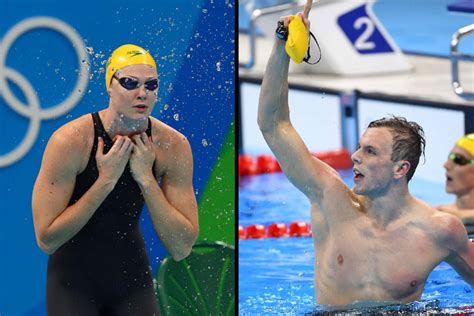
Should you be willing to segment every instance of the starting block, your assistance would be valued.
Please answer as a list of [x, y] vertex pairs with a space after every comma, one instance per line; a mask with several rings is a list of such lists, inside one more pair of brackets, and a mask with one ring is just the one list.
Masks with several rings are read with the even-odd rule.
[[[344, 76], [351, 76], [370, 75], [410, 71], [412, 67], [394, 41], [377, 18], [372, 9], [376, 0], [315, 0], [309, 15], [311, 23], [311, 30], [316, 37], [321, 48], [322, 58], [317, 65], [309, 65], [304, 63], [297, 65], [290, 61], [290, 73], [320, 73]], [[259, 59], [267, 60], [272, 47], [275, 35], [276, 23], [281, 16], [293, 15], [302, 10], [306, 1], [300, 0], [292, 3], [250, 10], [250, 61], [246, 64], [239, 64], [240, 68], [252, 68], [258, 54]], [[315, 57], [319, 50], [311, 39], [311, 55]], [[266, 38], [256, 46], [257, 29]]]
[[[314, 3], [309, 15], [311, 23], [311, 30], [316, 37], [321, 48], [322, 58], [318, 64], [314, 65], [301, 64], [297, 65], [291, 62], [290, 71], [294, 72], [331, 74], [345, 76], [368, 75], [410, 71], [412, 67], [394, 41], [390, 36], [373, 12], [373, 6], [376, 0], [368, 1], [334, 0], [321, 0]], [[311, 53], [312, 55], [318, 50], [311, 45]]]

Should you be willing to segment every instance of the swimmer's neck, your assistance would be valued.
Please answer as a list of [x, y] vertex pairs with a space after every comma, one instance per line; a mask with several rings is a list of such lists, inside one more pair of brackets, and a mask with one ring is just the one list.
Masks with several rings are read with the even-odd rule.
[[457, 195], [456, 201], [455, 204], [456, 208], [460, 210], [467, 209], [474, 209], [474, 188], [463, 194]]
[[130, 136], [144, 132], [145, 132], [148, 126], [148, 117], [143, 119], [133, 119], [129, 118], [122, 114], [109, 109], [105, 109], [99, 113], [105, 130], [112, 140], [116, 135], [126, 136]]
[[364, 206], [366, 214], [372, 219], [377, 226], [386, 227], [394, 221], [400, 218], [411, 211], [414, 200], [408, 191], [408, 187], [400, 187], [392, 188], [382, 195], [376, 196], [364, 196], [361, 200]]

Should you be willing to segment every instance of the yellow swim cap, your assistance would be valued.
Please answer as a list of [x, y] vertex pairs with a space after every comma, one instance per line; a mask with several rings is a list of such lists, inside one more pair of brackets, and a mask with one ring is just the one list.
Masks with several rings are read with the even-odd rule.
[[148, 51], [136, 45], [130, 44], [126, 44], [121, 46], [114, 50], [107, 62], [106, 69], [106, 88], [108, 89], [110, 85], [112, 78], [116, 71], [124, 67], [131, 65], [144, 64], [149, 65], [156, 69], [156, 64], [153, 58]]
[[464, 149], [469, 152], [473, 157], [474, 155], [474, 133], [470, 133], [472, 134], [468, 134], [460, 138], [456, 141], [456, 145]]
[[297, 64], [301, 63], [306, 54], [308, 49], [309, 39], [309, 33], [300, 16], [292, 16], [290, 22], [288, 26], [288, 38], [286, 42], [285, 49], [290, 58]]

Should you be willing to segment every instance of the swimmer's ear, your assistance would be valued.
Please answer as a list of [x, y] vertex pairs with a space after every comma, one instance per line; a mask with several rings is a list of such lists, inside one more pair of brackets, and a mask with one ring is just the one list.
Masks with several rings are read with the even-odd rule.
[[401, 161], [396, 162], [394, 169], [394, 177], [395, 179], [399, 179], [406, 175], [410, 169], [411, 165], [409, 161], [405, 160], [401, 160]]

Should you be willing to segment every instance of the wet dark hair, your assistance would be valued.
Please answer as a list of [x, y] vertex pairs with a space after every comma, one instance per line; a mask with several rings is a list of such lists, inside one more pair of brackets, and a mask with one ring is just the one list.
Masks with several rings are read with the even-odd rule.
[[405, 118], [391, 115], [392, 117], [379, 119], [371, 122], [368, 126], [368, 128], [379, 128], [381, 127], [389, 129], [393, 138], [393, 142], [391, 160], [395, 162], [402, 160], [406, 160], [410, 162], [410, 168], [407, 174], [407, 182], [410, 181], [418, 165], [421, 154], [425, 159], [425, 147], [426, 141], [425, 141], [423, 128], [415, 122], [409, 121]]

